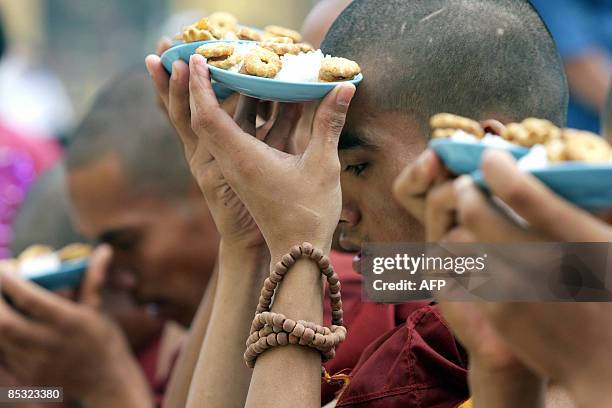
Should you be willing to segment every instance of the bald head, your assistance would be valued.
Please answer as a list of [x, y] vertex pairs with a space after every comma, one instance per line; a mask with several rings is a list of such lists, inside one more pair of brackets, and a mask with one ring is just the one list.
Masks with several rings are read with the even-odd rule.
[[305, 41], [311, 44], [316, 48], [319, 48], [321, 43], [329, 29], [340, 13], [350, 4], [352, 0], [320, 0], [315, 6], [308, 15], [305, 20], [301, 31]]
[[359, 105], [383, 111], [397, 111], [409, 114], [425, 128], [429, 117], [438, 112], [449, 112], [480, 119], [495, 117], [505, 121], [534, 116], [549, 119], [559, 125], [564, 125], [568, 94], [562, 63], [550, 34], [537, 13], [527, 1], [519, 0], [390, 0], [383, 2], [375, 0], [354, 0], [335, 21], [322, 44], [323, 52], [353, 59], [360, 63], [365, 78], [359, 88], [356, 99]]
[[111, 155], [118, 157], [127, 182], [131, 190], [137, 193], [148, 193], [163, 198], [181, 197], [193, 183], [190, 171], [174, 130], [165, 114], [157, 105], [157, 100], [149, 79], [143, 68], [137, 67], [121, 74], [99, 93], [91, 108], [77, 129], [67, 155], [67, 167], [69, 171], [90, 167], [102, 158]]

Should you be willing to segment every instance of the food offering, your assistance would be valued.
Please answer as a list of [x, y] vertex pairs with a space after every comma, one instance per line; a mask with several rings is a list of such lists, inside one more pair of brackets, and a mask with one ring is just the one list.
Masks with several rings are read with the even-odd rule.
[[599, 136], [590, 132], [573, 129], [561, 129], [548, 120], [533, 118], [528, 118], [519, 123], [502, 124], [496, 121], [487, 121], [480, 123], [471, 119], [444, 113], [433, 116], [430, 121], [433, 137], [431, 145], [451, 170], [459, 168], [467, 173], [471, 171], [474, 181], [486, 189], [485, 180], [478, 169], [482, 152], [488, 147], [500, 148], [510, 151], [518, 160], [518, 167], [522, 170], [530, 173], [558, 194], [578, 206], [591, 211], [607, 210], [612, 208], [612, 148], [606, 140]]
[[15, 271], [23, 277], [32, 281], [50, 290], [54, 290], [76, 286], [79, 284], [88, 264], [89, 258], [93, 250], [89, 244], [73, 243], [62, 248], [56, 251], [51, 247], [42, 245], [32, 245], [26, 249], [14, 259], [0, 260], [0, 269]]
[[188, 61], [190, 56], [195, 53], [202, 55], [206, 60], [210, 68], [214, 87], [220, 87], [264, 100], [291, 102], [300, 102], [321, 99], [340, 82], [351, 82], [356, 85], [362, 80], [361, 69], [355, 61], [335, 56], [324, 55], [321, 51], [304, 42], [300, 33], [294, 30], [275, 25], [270, 25], [261, 30], [239, 24], [237, 19], [229, 14], [220, 12], [212, 15], [184, 28], [177, 38], [183, 43], [173, 47], [162, 55], [162, 62], [170, 73], [173, 62], [178, 59]]

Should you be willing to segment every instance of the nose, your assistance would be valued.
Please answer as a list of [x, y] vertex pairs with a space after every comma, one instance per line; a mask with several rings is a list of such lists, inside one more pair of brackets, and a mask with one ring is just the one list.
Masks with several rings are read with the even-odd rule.
[[350, 202], [343, 202], [341, 214], [340, 219], [340, 223], [348, 226], [353, 227], [357, 225], [361, 219], [360, 213], [356, 205]]

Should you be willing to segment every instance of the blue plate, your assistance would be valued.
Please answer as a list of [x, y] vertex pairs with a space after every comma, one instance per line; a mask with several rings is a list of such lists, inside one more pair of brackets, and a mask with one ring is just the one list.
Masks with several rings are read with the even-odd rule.
[[[532, 170], [530, 173], [559, 195], [579, 207], [594, 212], [612, 209], [612, 164], [588, 164], [577, 162], [569, 162], [542, 169]], [[471, 174], [475, 183], [487, 191], [486, 182], [481, 172], [477, 171]]]
[[483, 143], [475, 143], [456, 141], [445, 139], [434, 139], [428, 144], [440, 157], [447, 168], [453, 173], [457, 175], [468, 174], [478, 170], [483, 152], [487, 149], [502, 149], [508, 151], [517, 159], [521, 158], [527, 154], [529, 150], [527, 148], [516, 146], [506, 148], [487, 145]]
[[[195, 53], [195, 50], [204, 44], [216, 42], [228, 42], [220, 40], [221, 41], [203, 41], [187, 43], [178, 43], [170, 48], [161, 55], [161, 62], [168, 73], [172, 73], [172, 64], [178, 60], [182, 60], [188, 64], [190, 56]], [[233, 94], [233, 91], [213, 81], [213, 88], [218, 99], [223, 100]]]
[[49, 290], [57, 290], [67, 288], [75, 287], [79, 285], [85, 272], [89, 262], [88, 258], [65, 262], [60, 265], [59, 269], [37, 273], [26, 274], [25, 277], [35, 283]]
[[[292, 82], [252, 76], [232, 72], [209, 66], [212, 78], [218, 82], [231, 89], [242, 94], [262, 100], [297, 103], [322, 99], [341, 82]], [[353, 83], [356, 87], [363, 78], [361, 73], [352, 80], [343, 82], [348, 82]]]

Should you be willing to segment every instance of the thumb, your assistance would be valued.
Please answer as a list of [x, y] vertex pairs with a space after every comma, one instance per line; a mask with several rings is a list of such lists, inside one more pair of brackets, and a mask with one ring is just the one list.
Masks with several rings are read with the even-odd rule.
[[312, 135], [308, 146], [305, 153], [307, 158], [311, 157], [316, 161], [320, 161], [322, 157], [337, 157], [337, 147], [341, 132], [344, 126], [349, 105], [355, 93], [356, 89], [354, 85], [350, 83], [347, 83], [336, 86], [333, 91], [328, 94], [319, 106], [314, 117]]
[[80, 297], [80, 303], [91, 307], [97, 309], [101, 307], [102, 300], [101, 293], [102, 288], [106, 280], [106, 275], [112, 259], [112, 248], [108, 245], [104, 244], [97, 247], [94, 251], [90, 259], [90, 262], [86, 272], [84, 280], [81, 286]]

